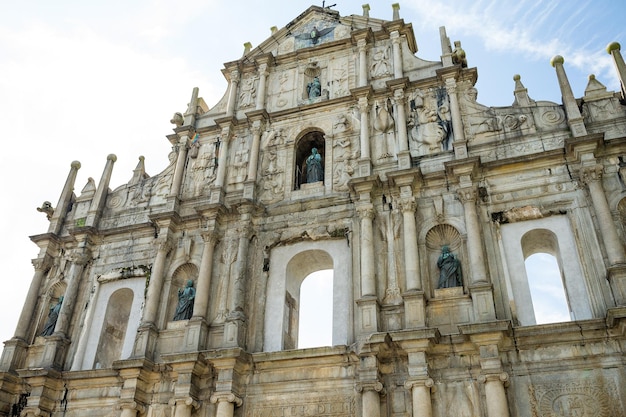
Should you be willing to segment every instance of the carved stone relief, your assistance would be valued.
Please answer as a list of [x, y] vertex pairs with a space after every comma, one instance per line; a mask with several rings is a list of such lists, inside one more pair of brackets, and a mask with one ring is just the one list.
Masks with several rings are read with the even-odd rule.
[[242, 79], [241, 84], [239, 98], [239, 107], [244, 108], [249, 107], [255, 104], [256, 94], [256, 86], [255, 86], [257, 78], [253, 76], [249, 76]]
[[480, 394], [476, 382], [472, 381], [460, 381], [458, 382], [450, 382], [443, 384], [437, 384], [437, 388], [434, 393], [435, 399], [433, 406], [433, 415], [446, 416], [471, 417], [478, 417], [482, 416], [480, 404]]
[[272, 147], [264, 152], [262, 163], [262, 174], [260, 180], [260, 200], [266, 203], [272, 203], [282, 199], [284, 192], [284, 167], [286, 163], [284, 153], [277, 150], [277, 147]]
[[423, 155], [444, 150], [450, 149], [453, 141], [451, 117], [449, 99], [444, 89], [429, 89], [424, 91], [417, 89], [411, 96], [409, 100], [410, 110], [407, 126], [410, 137], [410, 149], [418, 155]]
[[233, 160], [231, 165], [232, 169], [230, 175], [230, 182], [237, 182], [235, 183], [243, 182], [246, 178], [250, 149], [247, 135], [237, 135], [233, 142], [234, 153]]
[[294, 97], [295, 83], [294, 70], [290, 70], [288, 71], [280, 72], [272, 79], [271, 84], [272, 88], [268, 91], [276, 91], [271, 101], [275, 109], [284, 109], [290, 107], [293, 102]]
[[395, 121], [393, 117], [393, 110], [390, 98], [379, 102], [381, 101], [376, 101], [373, 107], [374, 115], [374, 128], [377, 133], [375, 140], [375, 146], [378, 156], [378, 160], [383, 159], [392, 158], [396, 155], [395, 134]]
[[187, 180], [184, 195], [190, 197], [197, 197], [205, 193], [210, 185], [214, 182], [216, 175], [216, 168], [215, 147], [215, 143], [208, 143], [201, 146], [197, 145], [199, 148], [197, 157], [191, 159], [190, 176]]
[[371, 54], [370, 75], [373, 78], [377, 78], [392, 75], [392, 68], [390, 60], [390, 52], [389, 47], [382, 47], [371, 50]]
[[572, 382], [566, 381], [551, 383], [533, 384], [529, 388], [533, 415], [539, 417], [612, 417], [624, 414], [622, 408], [617, 400], [617, 390], [615, 384], [611, 381], [603, 381], [602, 385], [578, 381]]

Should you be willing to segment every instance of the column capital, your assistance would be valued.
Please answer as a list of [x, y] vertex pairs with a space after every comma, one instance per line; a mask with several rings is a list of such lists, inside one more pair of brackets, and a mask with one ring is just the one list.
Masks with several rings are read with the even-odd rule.
[[174, 406], [175, 405], [184, 405], [193, 407], [194, 410], [196, 410], [200, 407], [201, 403], [193, 398], [189, 396], [185, 397], [182, 397], [176, 398], [172, 400]]
[[203, 232], [200, 234], [202, 239], [205, 244], [210, 244], [214, 246], [218, 243], [219, 243], [219, 234], [214, 230], [210, 230], [212, 231]]
[[580, 179], [583, 184], [588, 185], [592, 182], [599, 181], [602, 179], [603, 171], [603, 166], [599, 164], [583, 167], [580, 170]]
[[432, 378], [428, 377], [427, 378], [413, 379], [409, 379], [405, 381], [404, 386], [405, 388], [409, 390], [413, 388], [414, 387], [425, 387], [431, 389], [434, 387], [434, 382]]
[[464, 187], [466, 188], [461, 188], [457, 190], [457, 194], [460, 200], [463, 204], [468, 203], [475, 202], [477, 199], [477, 191], [476, 187]]
[[147, 412], [146, 411], [146, 406], [134, 400], [121, 400], [119, 404], [118, 405], [118, 409], [126, 409], [135, 410], [141, 413]]
[[361, 219], [374, 219], [375, 215], [375, 211], [373, 205], [369, 204], [368, 205], [364, 205], [356, 209], [358, 214]]
[[501, 382], [506, 388], [509, 384], [509, 377], [508, 373], [504, 372], [499, 372], [501, 373], [487, 374], [482, 374], [477, 377], [478, 381], [482, 383], [493, 382], [491, 381], [496, 381]]
[[360, 393], [360, 392], [371, 391], [380, 392], [378, 393], [383, 392], [384, 387], [382, 383], [379, 381], [358, 381], [355, 385], [355, 390]]
[[35, 258], [31, 260], [31, 262], [33, 266], [36, 271], [43, 271], [50, 267], [52, 264], [52, 259], [53, 258], [48, 255], [46, 255], [42, 258]]
[[243, 400], [231, 392], [217, 392], [210, 396], [210, 402], [214, 404], [220, 402], [229, 402], [233, 403], [238, 407], [243, 404]]
[[154, 242], [155, 246], [156, 246], [158, 251], [160, 251], [169, 252], [174, 246], [173, 242], [169, 238], [165, 237], [161, 238], [157, 238]]
[[417, 203], [414, 197], [403, 197], [405, 198], [400, 198], [399, 202], [400, 208], [403, 213], [415, 213], [415, 212], [417, 208]]
[[79, 265], [86, 265], [91, 259], [91, 252], [87, 249], [76, 249], [69, 253], [68, 258], [70, 262]]

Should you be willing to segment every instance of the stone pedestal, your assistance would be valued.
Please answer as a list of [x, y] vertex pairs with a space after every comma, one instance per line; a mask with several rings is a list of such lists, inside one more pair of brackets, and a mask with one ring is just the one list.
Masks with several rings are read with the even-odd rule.
[[626, 264], [618, 264], [613, 266], [612, 266], [607, 269], [607, 278], [610, 284], [612, 290], [616, 305], [619, 306], [626, 306]]
[[474, 320], [478, 322], [486, 322], [493, 321], [496, 319], [493, 293], [491, 284], [486, 284], [484, 285], [475, 285], [470, 288], [470, 295], [471, 295], [474, 313]]
[[361, 177], [367, 177], [371, 175], [371, 159], [369, 158], [362, 158], [358, 160], [358, 176]]
[[254, 200], [255, 192], [255, 186], [256, 180], [251, 180], [253, 181], [244, 181], [243, 198], [245, 199], [253, 201]]
[[398, 152], [397, 156], [398, 160], [398, 168], [401, 170], [406, 169], [410, 169], [411, 167], [411, 158], [410, 151], [406, 150], [408, 151], [402, 151]]
[[377, 299], [374, 295], [370, 297], [364, 297], [357, 301], [358, 311], [359, 316], [358, 321], [359, 325], [358, 334], [363, 335], [377, 332], [379, 328], [380, 307]]
[[181, 347], [181, 351], [186, 352], [192, 352], [202, 350], [206, 347], [206, 342], [208, 334], [208, 324], [203, 318], [195, 317], [188, 320], [185, 330], [183, 346]]
[[405, 320], [405, 328], [410, 329], [425, 327], [426, 325], [426, 301], [423, 291], [412, 291], [402, 294], [404, 302]]
[[62, 370], [66, 352], [69, 345], [70, 341], [64, 337], [62, 333], [56, 333], [45, 338], [43, 354], [40, 360], [39, 367], [47, 369], [51, 368], [53, 369]]
[[147, 358], [151, 359], [156, 346], [157, 336], [158, 338], [158, 332], [155, 326], [151, 324], [143, 325], [138, 328], [136, 339], [134, 344], [132, 358]]
[[4, 349], [0, 361], [0, 372], [5, 372], [14, 370], [22, 367], [26, 356], [28, 345], [24, 340], [14, 338], [4, 343]]

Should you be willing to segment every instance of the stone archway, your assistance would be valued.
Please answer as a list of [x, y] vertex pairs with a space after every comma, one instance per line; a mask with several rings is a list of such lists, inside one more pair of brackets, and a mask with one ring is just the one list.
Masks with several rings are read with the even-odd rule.
[[323, 241], [306, 241], [287, 246], [276, 247], [272, 250], [266, 298], [264, 335], [264, 351], [277, 351], [297, 347], [297, 317], [300, 294], [300, 287], [305, 278], [313, 272], [332, 268], [334, 273], [333, 284], [332, 345], [349, 344], [352, 340], [352, 318], [353, 304], [351, 263], [351, 251], [344, 240], [325, 240]]

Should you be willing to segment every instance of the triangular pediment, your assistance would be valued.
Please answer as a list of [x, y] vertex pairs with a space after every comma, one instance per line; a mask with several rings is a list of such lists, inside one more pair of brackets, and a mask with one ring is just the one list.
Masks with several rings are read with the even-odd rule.
[[274, 28], [270, 37], [257, 46], [248, 51], [245, 55], [246, 60], [253, 60], [270, 52], [274, 57], [295, 52], [303, 49], [321, 46], [336, 41], [350, 38], [353, 31], [361, 29], [370, 28], [375, 31], [381, 30], [386, 21], [353, 15], [344, 17], [334, 10], [317, 6], [311, 6], [300, 15], [280, 29]]

